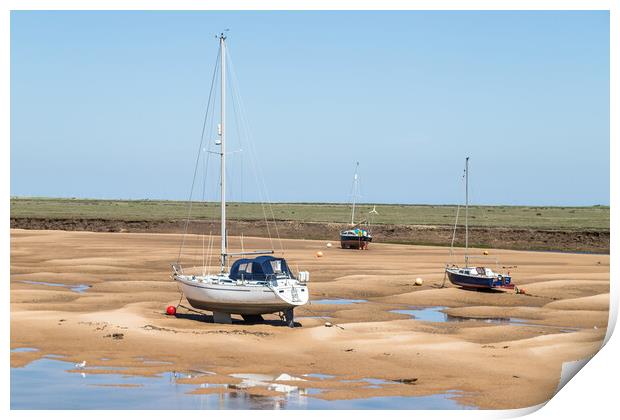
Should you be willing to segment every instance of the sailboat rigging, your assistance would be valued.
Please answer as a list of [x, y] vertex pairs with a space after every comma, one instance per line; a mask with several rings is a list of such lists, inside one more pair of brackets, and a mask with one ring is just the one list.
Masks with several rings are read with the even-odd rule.
[[[359, 173], [358, 175], [359, 162], [356, 162], [352, 191], [352, 207], [350, 227], [340, 232], [340, 236], [341, 248], [346, 249], [368, 249], [368, 245], [373, 240], [369, 225], [367, 218], [361, 221], [356, 223], [355, 216], [357, 200], [359, 193]], [[375, 207], [369, 214], [373, 215], [377, 213]]]
[[[220, 120], [215, 144], [219, 147], [220, 168], [220, 269], [218, 274], [206, 273], [206, 268], [198, 275], [184, 272], [179, 260], [172, 266], [172, 278], [179, 283], [183, 294], [193, 308], [213, 311], [214, 322], [232, 323], [231, 314], [239, 314], [246, 320], [260, 320], [262, 314], [281, 312], [287, 325], [294, 326], [294, 308], [306, 304], [309, 297], [308, 283], [310, 274], [306, 271], [301, 271], [295, 276], [284, 258], [275, 257], [273, 250], [230, 252], [228, 245], [226, 202], [226, 182], [227, 178], [226, 159], [227, 134], [226, 127], [226, 37], [223, 32], [219, 37], [220, 83], [221, 94], [220, 101]], [[234, 257], [245, 257], [236, 260], [228, 271], [228, 262]], [[244, 258], [251, 255], [255, 258]]]
[[[445, 273], [452, 284], [470, 289], [482, 289], [511, 288], [515, 286], [511, 282], [511, 278], [510, 274], [503, 274], [497, 273], [487, 267], [481, 266], [477, 266], [473, 267], [469, 265], [469, 228], [468, 224], [469, 212], [469, 157], [466, 157], [465, 162], [465, 258], [464, 256], [465, 263], [463, 267], [459, 267], [455, 265], [450, 266], [446, 266]], [[457, 223], [455, 222], [453, 238], [452, 237], [451, 255], [454, 241]], [[457, 206], [457, 220], [458, 222], [458, 212], [459, 208]]]

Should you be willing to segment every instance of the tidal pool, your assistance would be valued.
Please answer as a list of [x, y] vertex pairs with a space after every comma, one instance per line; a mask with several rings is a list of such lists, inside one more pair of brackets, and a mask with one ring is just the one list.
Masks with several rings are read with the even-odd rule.
[[11, 349], [11, 352], [19, 353], [26, 352], [35, 352], [40, 351], [36, 348], [28, 347], [19, 347], [17, 348]]
[[[50, 358], [42, 358], [18, 368], [11, 368], [10, 409], [459, 409], [472, 408], [458, 403], [454, 398], [460, 394], [455, 391], [423, 397], [375, 397], [363, 399], [328, 401], [309, 397], [321, 393], [321, 389], [275, 383], [273, 381], [304, 380], [284, 374], [277, 376], [250, 374], [232, 374], [242, 382], [234, 385], [218, 384], [208, 384], [196, 385], [179, 383], [177, 379], [190, 376], [176, 372], [169, 372], [153, 377], [126, 376], [120, 373], [91, 374], [87, 368], [76, 372], [74, 364]], [[243, 389], [252, 386], [263, 386], [283, 394], [273, 397], [251, 395]], [[224, 389], [229, 392], [209, 394], [189, 394], [198, 388]], [[366, 381], [374, 386], [373, 381]]]
[[433, 307], [414, 307], [410, 309], [400, 310], [393, 310], [389, 312], [409, 315], [413, 318], [421, 321], [434, 322], [446, 322], [448, 319], [448, 315], [441, 311], [447, 308], [443, 306], [437, 306]]
[[476, 321], [490, 323], [517, 325], [533, 327], [559, 328], [561, 332], [573, 332], [580, 329], [569, 327], [564, 327], [541, 324], [526, 319], [511, 317], [461, 317], [451, 316], [442, 311], [448, 307], [440, 306], [435, 306], [431, 307], [412, 307], [411, 309], [399, 310], [393, 310], [389, 312], [409, 315], [414, 319], [429, 322], [455, 322]]
[[70, 289], [72, 291], [79, 293], [83, 293], [92, 286], [84, 284], [74, 285], [69, 285], [61, 283], [57, 283], [37, 281], [31, 281], [25, 280], [20, 282], [23, 283], [37, 285], [41, 285], [55, 287], [62, 287]]

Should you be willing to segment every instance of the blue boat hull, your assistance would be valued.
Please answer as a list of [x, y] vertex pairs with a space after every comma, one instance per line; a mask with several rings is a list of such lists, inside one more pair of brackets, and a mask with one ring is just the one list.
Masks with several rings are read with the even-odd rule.
[[456, 273], [446, 270], [448, 278], [452, 284], [466, 288], [477, 289], [491, 289], [499, 287], [506, 287], [510, 285], [511, 281], [511, 276], [501, 276], [493, 277], [472, 275]]

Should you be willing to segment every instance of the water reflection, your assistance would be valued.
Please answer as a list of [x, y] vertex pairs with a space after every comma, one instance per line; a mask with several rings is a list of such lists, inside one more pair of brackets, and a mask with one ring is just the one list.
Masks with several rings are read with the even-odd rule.
[[[88, 373], [90, 367], [77, 371], [71, 363], [44, 357], [19, 368], [11, 368], [11, 409], [457, 409], [466, 408], [453, 400], [459, 393], [451, 392], [424, 397], [378, 397], [350, 400], [328, 401], [310, 397], [321, 392], [320, 389], [278, 382], [294, 381], [303, 382], [308, 379], [292, 376], [285, 373], [276, 376], [257, 374], [234, 374], [230, 376], [240, 380], [239, 384], [183, 384], [179, 379], [214, 374], [210, 372], [191, 373], [168, 372], [158, 376], [143, 377], [123, 375], [122, 370], [117, 373]], [[382, 380], [364, 378], [370, 387], [379, 386]], [[214, 393], [194, 394], [190, 392], [211, 387]]]

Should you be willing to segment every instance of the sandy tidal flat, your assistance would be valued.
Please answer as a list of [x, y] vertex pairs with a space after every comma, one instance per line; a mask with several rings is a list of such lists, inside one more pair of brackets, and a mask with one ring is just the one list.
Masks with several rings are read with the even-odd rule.
[[[18, 367], [49, 354], [71, 362], [86, 360], [102, 374], [123, 366], [127, 375], [151, 375], [171, 371], [204, 371], [210, 373], [186, 380], [200, 393], [199, 383], [238, 385], [240, 373], [278, 377], [280, 385], [303, 385], [319, 390], [312, 398], [335, 400], [387, 396], [426, 396], [451, 391], [460, 404], [483, 408], [520, 408], [549, 400], [558, 385], [562, 363], [591, 356], [599, 349], [606, 330], [609, 305], [609, 256], [489, 250], [490, 256], [499, 258], [500, 266], [509, 267], [515, 281], [527, 294], [473, 292], [449, 286], [441, 289], [448, 248], [373, 243], [367, 252], [325, 247], [326, 241], [284, 240], [285, 256], [292, 268], [311, 271], [311, 300], [342, 298], [363, 301], [350, 304], [312, 303], [295, 311], [300, 328], [290, 329], [281, 325], [277, 316], [266, 316], [267, 323], [252, 325], [239, 321], [229, 326], [207, 322], [208, 318], [180, 309], [178, 318], [164, 315], [165, 306], [178, 304], [180, 294], [170, 275], [170, 263], [176, 259], [181, 237], [175, 234], [154, 234], [11, 230], [11, 348], [29, 347], [37, 350], [11, 353], [11, 367]], [[447, 321], [429, 322], [391, 311], [424, 306], [441, 307]], [[192, 236], [186, 245], [184, 266], [201, 263], [202, 237]], [[259, 384], [247, 390], [263, 397], [281, 393], [281, 389]], [[263, 249], [271, 247], [267, 239], [244, 238], [244, 249]], [[422, 286], [413, 285], [418, 276], [425, 280]], [[230, 238], [231, 247], [239, 246], [238, 238]], [[324, 326], [325, 319], [336, 325], [331, 328]], [[306, 374], [322, 374], [331, 376], [310, 377]], [[319, 249], [325, 256], [316, 258]]]

